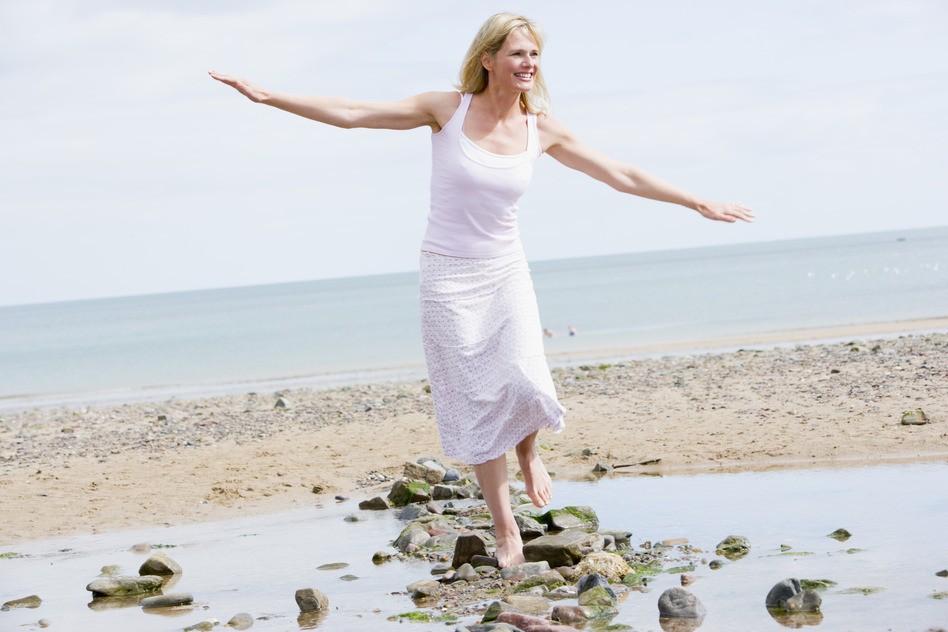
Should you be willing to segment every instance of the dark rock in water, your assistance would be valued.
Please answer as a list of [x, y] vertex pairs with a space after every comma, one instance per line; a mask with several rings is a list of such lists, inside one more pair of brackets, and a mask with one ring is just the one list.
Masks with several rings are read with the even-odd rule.
[[374, 553], [372, 558], [372, 562], [377, 565], [386, 562], [390, 561], [392, 558], [392, 554], [384, 551], [379, 551]]
[[826, 536], [835, 539], [841, 542], [845, 542], [853, 536], [847, 529], [840, 528], [831, 533]]
[[539, 516], [538, 520], [548, 526], [550, 530], [560, 531], [570, 529], [581, 529], [587, 531], [593, 531], [597, 529], [599, 524], [598, 517], [591, 507], [585, 506], [568, 506], [561, 509], [551, 509]]
[[467, 533], [459, 536], [455, 544], [452, 566], [457, 570], [462, 564], [470, 563], [475, 556], [488, 557], [486, 542], [479, 533]]
[[390, 508], [386, 500], [380, 496], [378, 496], [371, 499], [362, 501], [359, 503], [358, 508], [364, 510], [386, 510]]
[[940, 571], [936, 572], [936, 576], [943, 577], [948, 577], [948, 569], [947, 569]]
[[703, 618], [706, 613], [706, 609], [697, 597], [685, 589], [678, 587], [672, 587], [663, 592], [658, 601], [658, 609], [662, 617], [678, 618], [699, 619]]
[[523, 551], [525, 559], [530, 562], [547, 561], [551, 567], [564, 566], [573, 566], [582, 559], [579, 543], [590, 534], [581, 531], [569, 530], [560, 533], [545, 535], [525, 543]]
[[546, 527], [536, 520], [528, 516], [515, 513], [514, 517], [519, 529], [521, 537], [524, 541], [542, 536], [546, 533]]
[[803, 590], [824, 590], [837, 585], [836, 581], [825, 579], [800, 579], [800, 585]]
[[245, 630], [251, 628], [254, 623], [253, 617], [248, 613], [237, 613], [228, 621], [226, 625], [237, 630]]
[[87, 585], [86, 589], [93, 593], [93, 597], [103, 597], [145, 594], [158, 591], [162, 587], [163, 580], [161, 576], [148, 575], [139, 577], [127, 576], [122, 576], [96, 580]]
[[930, 422], [926, 413], [921, 409], [915, 409], [917, 410], [903, 412], [901, 419], [901, 425], [924, 425]]
[[448, 469], [445, 474], [443, 480], [444, 483], [460, 481], [461, 477], [460, 472], [455, 469]]
[[821, 597], [815, 591], [802, 589], [800, 579], [790, 578], [777, 583], [769, 592], [765, 600], [766, 607], [792, 613], [797, 612], [814, 612], [819, 611], [821, 604]]
[[42, 599], [36, 594], [25, 597], [11, 600], [4, 603], [0, 609], [0, 610], [5, 611], [20, 608], [28, 608], [32, 609], [37, 608], [41, 605]]
[[577, 583], [578, 592], [580, 595], [590, 589], [596, 587], [607, 587], [612, 593], [612, 597], [615, 598], [615, 595], [609, 586], [609, 582], [604, 576], [595, 573], [581, 577]]
[[165, 554], [160, 552], [152, 555], [143, 563], [139, 569], [139, 575], [153, 575], [164, 576], [182, 574], [182, 568], [179, 564]]
[[183, 628], [184, 632], [208, 632], [214, 629], [219, 623], [219, 621], [215, 619], [209, 619]]
[[396, 506], [400, 507], [408, 504], [417, 502], [426, 503], [432, 499], [430, 493], [430, 488], [429, 484], [423, 481], [413, 480], [403, 478], [395, 482], [387, 498]]
[[748, 554], [751, 547], [748, 539], [744, 536], [730, 535], [718, 544], [716, 548], [716, 553], [732, 561], [742, 558]]
[[317, 570], [323, 571], [332, 570], [340, 570], [349, 567], [349, 564], [345, 562], [336, 562], [334, 563], [329, 563], [323, 564], [317, 567]]
[[329, 608], [329, 601], [327, 596], [318, 590], [311, 588], [304, 588], [296, 591], [295, 598], [301, 612], [327, 612]]
[[357, 514], [349, 514], [344, 517], [344, 521], [349, 523], [353, 523], [358, 522], [363, 520], [363, 518]]
[[723, 561], [719, 560], [712, 560], [709, 564], [709, 568], [712, 570], [717, 570], [723, 567], [725, 564]]
[[193, 603], [193, 595], [189, 593], [171, 593], [169, 594], [159, 595], [142, 599], [139, 605], [143, 608], [147, 609], [152, 608], [170, 608], [185, 605], [189, 605]]
[[443, 484], [439, 484], [432, 487], [431, 494], [432, 499], [437, 500], [449, 500], [455, 497], [456, 488], [452, 486]]

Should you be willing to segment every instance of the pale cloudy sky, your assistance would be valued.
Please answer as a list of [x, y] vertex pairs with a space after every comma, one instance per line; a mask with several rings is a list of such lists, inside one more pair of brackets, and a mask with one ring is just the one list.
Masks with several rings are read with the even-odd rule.
[[486, 17], [499, 10], [515, 10], [538, 20], [549, 35], [543, 65], [553, 96], [554, 113], [590, 144], [704, 196], [743, 201], [759, 213], [754, 225], [713, 225], [690, 211], [619, 194], [544, 157], [540, 159], [532, 188], [521, 202], [521, 227], [529, 258], [534, 260], [948, 225], [948, 4], [942, 0], [677, 0], [457, 2], [250, 0], [1, 0], [0, 22], [0, 305], [30, 303], [415, 270], [427, 209], [430, 133], [330, 129], [245, 100], [205, 75], [211, 69], [238, 74], [272, 89], [388, 100], [427, 90], [449, 90], [468, 42]]

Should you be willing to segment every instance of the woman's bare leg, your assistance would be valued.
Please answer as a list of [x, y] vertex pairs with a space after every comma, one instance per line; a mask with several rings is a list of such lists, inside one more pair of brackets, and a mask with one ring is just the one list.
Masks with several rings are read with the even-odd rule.
[[492, 460], [474, 466], [475, 475], [493, 520], [495, 529], [496, 547], [495, 555], [501, 568], [515, 566], [524, 563], [522, 540], [510, 504], [506, 455], [502, 455]]
[[527, 494], [537, 507], [545, 507], [552, 499], [552, 480], [537, 452], [536, 447], [537, 431], [522, 440], [516, 447], [516, 451], [520, 467], [523, 474]]

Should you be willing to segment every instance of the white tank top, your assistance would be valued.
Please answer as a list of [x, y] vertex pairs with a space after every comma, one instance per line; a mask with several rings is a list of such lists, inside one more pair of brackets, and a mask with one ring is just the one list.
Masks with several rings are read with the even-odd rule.
[[515, 155], [494, 154], [481, 148], [465, 136], [462, 128], [473, 95], [463, 93], [460, 105], [452, 117], [440, 131], [432, 134], [432, 171], [429, 215], [426, 234], [421, 246], [422, 250], [450, 256], [470, 258], [490, 258], [506, 255], [521, 248], [517, 216], [517, 202], [527, 188], [532, 177], [534, 163], [542, 152], [538, 136], [536, 114], [527, 114], [528, 138], [526, 151]]

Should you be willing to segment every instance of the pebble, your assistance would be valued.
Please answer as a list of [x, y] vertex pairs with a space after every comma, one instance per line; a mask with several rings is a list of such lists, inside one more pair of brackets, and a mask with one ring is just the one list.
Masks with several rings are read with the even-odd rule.
[[168, 593], [170, 594], [159, 595], [142, 599], [139, 605], [143, 608], [167, 608], [185, 605], [189, 605], [193, 603], [193, 595], [189, 593]]

